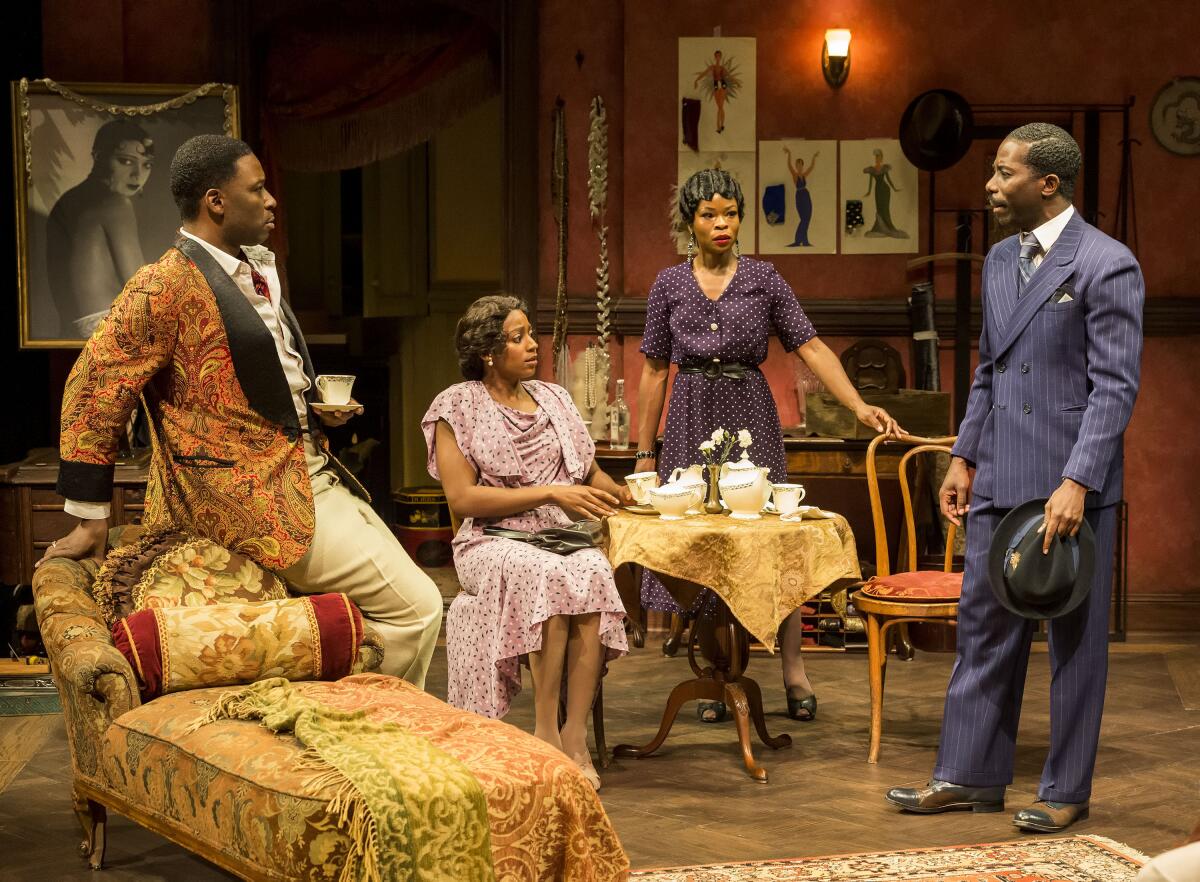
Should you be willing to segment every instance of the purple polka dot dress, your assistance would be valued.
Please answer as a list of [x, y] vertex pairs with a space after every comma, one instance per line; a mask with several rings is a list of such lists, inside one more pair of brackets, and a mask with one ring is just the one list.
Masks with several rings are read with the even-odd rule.
[[[541, 650], [542, 624], [552, 616], [600, 613], [600, 636], [607, 662], [626, 653], [625, 612], [608, 562], [601, 550], [585, 549], [566, 555], [557, 555], [514, 540], [483, 535], [483, 527], [493, 524], [529, 532], [569, 524], [571, 518], [554, 504], [502, 518], [467, 518], [453, 541], [455, 567], [462, 589], [447, 613], [448, 703], [492, 718], [504, 717], [521, 685], [519, 655]], [[453, 385], [434, 400], [421, 422], [428, 448], [428, 471], [437, 480], [435, 429], [440, 420], [451, 427], [462, 454], [477, 472], [480, 486], [521, 487], [582, 483], [593, 463], [595, 447], [568, 393], [557, 385], [531, 380], [523, 385], [538, 404], [536, 413], [526, 413], [495, 403], [481, 382], [473, 381]]]
[[[742, 256], [725, 292], [716, 300], [710, 300], [699, 287], [688, 261], [661, 271], [649, 293], [641, 352], [651, 358], [665, 359], [678, 364], [718, 360], [756, 366], [767, 358], [769, 335], [774, 332], [789, 353], [815, 337], [816, 333], [792, 290], [770, 263]], [[771, 482], [786, 481], [786, 463], [780, 421], [767, 381], [759, 370], [748, 370], [743, 380], [717, 376], [714, 380], [700, 373], [677, 373], [669, 401], [663, 448], [657, 464], [660, 480], [665, 481], [675, 468], [702, 462], [698, 448], [718, 426], [734, 432], [746, 427], [754, 439], [748, 453], [756, 465], [769, 467]], [[679, 612], [679, 607], [654, 573], [644, 572], [641, 601], [648, 608]], [[736, 444], [730, 458], [739, 455]]]

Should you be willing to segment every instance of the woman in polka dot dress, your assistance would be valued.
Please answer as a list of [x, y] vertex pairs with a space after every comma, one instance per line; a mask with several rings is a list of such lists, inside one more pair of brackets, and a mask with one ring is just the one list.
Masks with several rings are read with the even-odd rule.
[[[460, 367], [468, 381], [448, 388], [435, 399], [422, 420], [430, 474], [441, 482], [451, 509], [465, 519], [453, 543], [455, 567], [463, 589], [447, 613], [448, 702], [492, 718], [504, 717], [520, 685], [519, 656], [528, 654], [534, 689], [535, 735], [564, 751], [598, 790], [600, 782], [588, 752], [585, 726], [605, 662], [626, 653], [625, 613], [607, 558], [596, 548], [558, 555], [515, 540], [484, 535], [487, 524], [530, 532], [569, 524], [573, 518], [600, 518], [631, 502], [627, 488], [617, 486], [594, 462], [594, 445], [566, 390], [534, 379], [538, 348], [523, 304], [514, 297], [488, 296], [475, 301], [457, 325], [455, 340]], [[567, 708], [565, 725], [558, 727], [558, 704], [565, 669]]]
[[[648, 295], [642, 352], [646, 357], [639, 388], [638, 472], [657, 468], [662, 481], [677, 467], [699, 462], [698, 446], [718, 428], [751, 430], [755, 465], [769, 467], [771, 482], [786, 482], [786, 464], [780, 421], [768, 384], [758, 367], [767, 357], [769, 335], [774, 331], [787, 351], [804, 360], [823, 384], [865, 424], [882, 432], [897, 433], [899, 428], [885, 410], [864, 403], [834, 354], [820, 340], [789, 286], [771, 264], [738, 255], [737, 238], [745, 202], [739, 184], [725, 170], [711, 169], [695, 172], [679, 191], [679, 215], [691, 230], [688, 261], [661, 271]], [[801, 631], [797, 617], [793, 627], [785, 627], [781, 640], [784, 675], [790, 717], [805, 720], [815, 719], [816, 701], [800, 655]], [[652, 609], [681, 611], [655, 574], [646, 572], [642, 587], [642, 603]], [[664, 405], [671, 362], [680, 365], [671, 392], [661, 459], [654, 459], [655, 440]], [[701, 706], [701, 718], [711, 722], [724, 718], [724, 706], [718, 702]], [[692, 612], [702, 611], [703, 597]]]

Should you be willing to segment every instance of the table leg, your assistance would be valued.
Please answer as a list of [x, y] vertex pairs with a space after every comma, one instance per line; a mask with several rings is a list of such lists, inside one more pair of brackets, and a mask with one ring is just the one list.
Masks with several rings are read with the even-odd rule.
[[745, 767], [752, 778], [760, 783], [768, 783], [768, 772], [757, 764], [753, 756], [750, 740], [749, 724], [750, 710], [749, 701], [743, 686], [743, 681], [726, 683], [724, 686], [725, 700], [733, 710]]
[[767, 730], [760, 687], [756, 680], [742, 676], [737, 682], [742, 687], [749, 701], [750, 717], [754, 724], [760, 740], [767, 746], [775, 750], [790, 747], [792, 743], [791, 737], [785, 733], [775, 737], [770, 736]]
[[698, 678], [680, 683], [671, 691], [658, 733], [652, 741], [641, 747], [625, 744], [617, 745], [613, 750], [613, 756], [639, 758], [651, 755], [661, 747], [670, 731], [681, 707], [684, 703], [694, 700], [708, 700], [713, 701], [726, 700], [725, 685], [711, 678]]

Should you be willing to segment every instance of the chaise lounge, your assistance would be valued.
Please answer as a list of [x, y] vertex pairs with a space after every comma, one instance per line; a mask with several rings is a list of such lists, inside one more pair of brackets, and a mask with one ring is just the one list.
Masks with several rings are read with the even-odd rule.
[[[80, 852], [96, 870], [103, 864], [107, 810], [118, 812], [243, 878], [258, 880], [339, 880], [352, 878], [355, 831], [335, 798], [346, 781], [317, 780], [302, 768], [302, 746], [293, 735], [272, 732], [256, 721], [226, 718], [200, 725], [228, 687], [205, 688], [169, 693], [142, 704], [135, 672], [113, 642], [105, 617], [90, 593], [98, 566], [59, 558], [40, 566], [34, 580], [37, 615], [62, 703], [73, 768], [73, 802], [86, 834]], [[595, 793], [565, 756], [515, 727], [458, 710], [399, 679], [371, 673], [383, 659], [369, 628], [354, 674], [333, 682], [316, 681], [293, 684], [306, 696], [338, 710], [367, 709], [370, 721], [397, 723], [464, 763], [479, 783], [486, 800], [493, 866], [497, 880], [562, 880], [602, 882], [627, 878], [629, 863]], [[127, 528], [115, 543], [132, 541]]]

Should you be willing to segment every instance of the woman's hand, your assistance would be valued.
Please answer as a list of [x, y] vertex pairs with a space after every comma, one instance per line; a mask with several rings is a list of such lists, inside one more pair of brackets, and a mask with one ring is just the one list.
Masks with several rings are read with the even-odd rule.
[[637, 473], [652, 471], [656, 471], [656, 458], [652, 457], [648, 458], [637, 459], [634, 472]]
[[856, 418], [863, 424], [875, 429], [888, 437], [897, 438], [905, 432], [888, 413], [885, 409], [860, 402], [854, 409]]
[[620, 504], [618, 498], [612, 494], [594, 487], [582, 484], [554, 485], [551, 489], [551, 501], [570, 513], [598, 519], [616, 514], [616, 506]]

